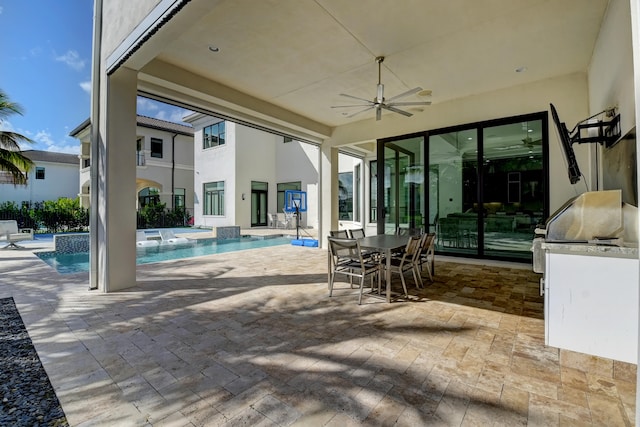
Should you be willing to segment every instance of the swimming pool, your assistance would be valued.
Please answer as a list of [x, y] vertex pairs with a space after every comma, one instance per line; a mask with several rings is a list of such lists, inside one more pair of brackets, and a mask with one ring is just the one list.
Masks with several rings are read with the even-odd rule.
[[[214, 239], [198, 239], [185, 244], [165, 245], [150, 247], [137, 247], [136, 254], [136, 264], [143, 264], [215, 254], [243, 250], [275, 246], [291, 243], [291, 237], [284, 236], [280, 237], [253, 237], [249, 236], [238, 239], [227, 239], [218, 241]], [[89, 252], [68, 253], [46, 252], [37, 252], [36, 255], [49, 265], [54, 268], [61, 274], [69, 274], [89, 271]]]

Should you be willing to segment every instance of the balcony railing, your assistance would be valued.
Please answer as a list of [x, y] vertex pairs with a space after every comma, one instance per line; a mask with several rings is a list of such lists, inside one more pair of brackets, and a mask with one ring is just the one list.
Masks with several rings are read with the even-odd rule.
[[139, 166], [145, 166], [146, 164], [145, 155], [143, 151], [137, 151], [136, 154], [136, 165]]

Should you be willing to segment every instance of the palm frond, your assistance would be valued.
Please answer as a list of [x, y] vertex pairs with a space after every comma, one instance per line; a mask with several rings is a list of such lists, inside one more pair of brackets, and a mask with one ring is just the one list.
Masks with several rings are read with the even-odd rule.
[[23, 115], [23, 109], [20, 104], [11, 101], [6, 93], [0, 88], [0, 121], [4, 120], [7, 117], [14, 114], [18, 114]]
[[15, 151], [21, 151], [20, 143], [26, 143], [31, 144], [35, 142], [27, 137], [18, 133], [7, 131], [0, 131], [0, 149]]

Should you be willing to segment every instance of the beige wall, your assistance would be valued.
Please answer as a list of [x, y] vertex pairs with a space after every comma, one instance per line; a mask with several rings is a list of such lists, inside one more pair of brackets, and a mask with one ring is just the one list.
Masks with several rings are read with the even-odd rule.
[[162, 1], [160, 0], [109, 0], [103, 2], [103, 35], [105, 35], [102, 41], [102, 59], [104, 59], [114, 52], [114, 51], [150, 12], [155, 7]]

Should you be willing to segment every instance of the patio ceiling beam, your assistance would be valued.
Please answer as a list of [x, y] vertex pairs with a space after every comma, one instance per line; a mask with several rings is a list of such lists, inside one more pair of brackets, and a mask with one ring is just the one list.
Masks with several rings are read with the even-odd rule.
[[236, 118], [243, 121], [253, 121], [262, 126], [269, 124], [280, 129], [291, 129], [307, 135], [316, 142], [321, 142], [332, 135], [333, 128], [305, 117], [263, 100], [254, 97], [174, 65], [155, 59], [145, 66], [140, 72], [138, 77], [140, 90], [147, 90], [152, 93], [159, 91], [167, 92], [171, 91], [179, 98], [185, 95], [193, 101], [198, 100], [202, 101], [211, 108], [232, 118]]

